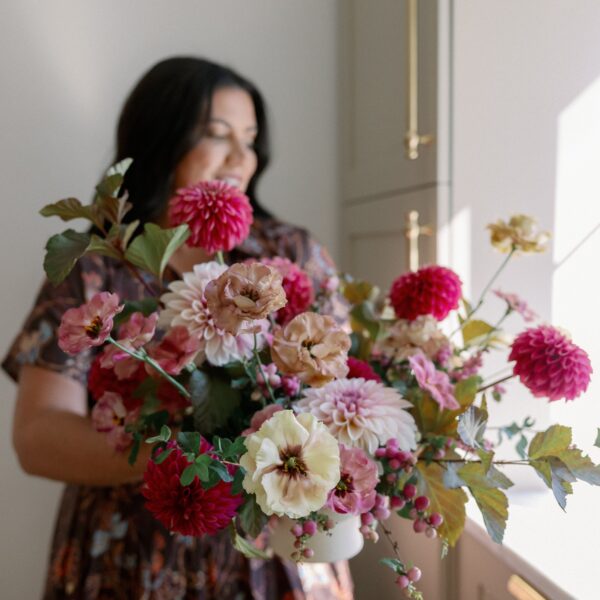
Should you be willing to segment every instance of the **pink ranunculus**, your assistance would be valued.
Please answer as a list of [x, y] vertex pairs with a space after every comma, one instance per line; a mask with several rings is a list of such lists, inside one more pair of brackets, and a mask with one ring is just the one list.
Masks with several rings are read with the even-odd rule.
[[407, 358], [411, 368], [417, 380], [419, 387], [430, 395], [439, 405], [442, 410], [447, 409], [454, 410], [460, 408], [460, 406], [454, 395], [454, 390], [447, 373], [436, 369], [434, 363], [430, 360], [421, 352]]
[[[170, 375], [177, 375], [188, 364], [193, 361], [200, 348], [200, 342], [197, 337], [193, 336], [185, 326], [176, 326], [171, 329], [159, 343], [150, 346], [147, 350], [149, 356], [153, 359]], [[147, 369], [150, 374], [154, 375], [156, 371], [147, 365]]]
[[69, 354], [76, 354], [92, 347], [101, 345], [111, 333], [114, 316], [123, 310], [123, 305], [119, 305], [119, 295], [107, 292], [100, 292], [92, 297], [90, 301], [78, 307], [67, 310], [63, 315], [58, 332], [58, 346], [65, 352]]
[[563, 333], [554, 327], [545, 324], [534, 328], [527, 329], [516, 337], [509, 356], [509, 361], [515, 361], [514, 372], [535, 397], [547, 397], [551, 402], [562, 399], [573, 400], [586, 390], [589, 384], [592, 372], [592, 367], [587, 353], [575, 344]]
[[136, 349], [141, 347], [150, 341], [154, 335], [159, 314], [156, 312], [146, 317], [140, 312], [135, 312], [129, 317], [128, 321], [121, 326], [118, 333], [118, 340], [120, 344], [132, 349]]
[[349, 370], [347, 376], [348, 379], [359, 378], [381, 382], [381, 378], [373, 369], [369, 363], [351, 356], [348, 356], [347, 363]]
[[96, 430], [107, 434], [107, 440], [110, 446], [117, 451], [124, 451], [131, 445], [133, 438], [131, 434], [125, 430], [126, 425], [133, 423], [137, 420], [139, 414], [139, 410], [128, 412], [122, 398], [119, 394], [112, 392], [105, 392], [94, 406], [91, 415], [92, 422]]
[[200, 247], [210, 254], [220, 251], [230, 251], [247, 237], [253, 220], [251, 204], [247, 196], [238, 189], [221, 181], [203, 181], [189, 188], [179, 189], [169, 203], [169, 222], [174, 226], [185, 224], [189, 226], [191, 233], [187, 241], [188, 246]]
[[390, 292], [390, 301], [398, 318], [411, 321], [422, 315], [432, 315], [439, 321], [443, 320], [452, 310], [457, 308], [461, 295], [461, 281], [457, 274], [447, 268], [436, 265], [421, 268], [415, 272], [405, 273], [393, 282]]
[[349, 448], [340, 443], [341, 473], [339, 484], [328, 494], [327, 506], [338, 513], [358, 515], [369, 511], [373, 508], [377, 495], [375, 489], [379, 479], [377, 464], [360, 448]]
[[262, 424], [270, 418], [276, 413], [284, 409], [280, 404], [270, 404], [255, 413], [252, 417], [249, 427], [242, 431], [241, 435], [247, 436], [259, 430]]
[[502, 292], [500, 289], [492, 291], [496, 296], [505, 301], [510, 309], [520, 314], [526, 322], [531, 322], [537, 319], [538, 315], [527, 305], [527, 303], [516, 294]]
[[287, 299], [287, 304], [275, 313], [275, 319], [279, 324], [284, 325], [301, 313], [309, 310], [315, 298], [312, 281], [306, 272], [288, 259], [279, 257], [275, 257], [270, 259], [261, 258], [260, 262], [276, 269], [282, 275], [282, 286]]

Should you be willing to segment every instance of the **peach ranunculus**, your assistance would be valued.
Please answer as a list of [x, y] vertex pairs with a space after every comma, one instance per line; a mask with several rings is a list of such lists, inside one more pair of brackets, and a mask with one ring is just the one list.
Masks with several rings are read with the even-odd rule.
[[216, 279], [210, 282], [205, 289], [205, 297], [214, 321], [217, 326], [233, 334], [237, 334], [247, 326], [249, 321], [255, 321], [264, 319], [271, 313], [280, 309], [286, 304], [286, 299], [282, 284], [282, 277], [275, 269], [260, 263], [236, 263]]
[[305, 384], [315, 387], [319, 387], [337, 378], [344, 378], [348, 372], [347, 355], [351, 345], [350, 337], [340, 328], [332, 317], [306, 312], [297, 316], [284, 327], [274, 333], [271, 351], [273, 361], [283, 373], [295, 375]]
[[327, 500], [329, 492], [338, 484], [340, 477], [340, 452], [338, 443], [323, 424], [310, 414], [306, 413], [295, 416], [292, 410], [283, 410], [276, 413], [261, 426], [259, 430], [246, 438], [247, 451], [240, 459], [240, 464], [246, 472], [243, 482], [244, 489], [251, 494], [255, 494], [257, 503], [265, 514], [301, 518], [323, 507]]
[[512, 249], [525, 253], [545, 252], [550, 236], [549, 232], [541, 230], [535, 219], [526, 215], [518, 214], [510, 217], [508, 223], [501, 220], [487, 226], [491, 233], [491, 242], [493, 246], [502, 252], [508, 252]]

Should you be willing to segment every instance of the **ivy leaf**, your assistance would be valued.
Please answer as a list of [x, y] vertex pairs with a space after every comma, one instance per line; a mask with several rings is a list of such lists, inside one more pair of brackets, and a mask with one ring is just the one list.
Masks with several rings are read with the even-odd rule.
[[171, 256], [186, 240], [190, 233], [188, 226], [184, 225], [169, 229], [163, 229], [151, 222], [144, 225], [144, 233], [136, 237], [129, 246], [125, 254], [126, 260], [139, 267], [153, 274], [160, 279], [165, 268]]
[[457, 431], [462, 441], [467, 445], [474, 448], [481, 448], [483, 444], [483, 437], [487, 424], [487, 413], [475, 406], [470, 406], [459, 418]]
[[465, 522], [465, 505], [468, 498], [463, 489], [448, 489], [444, 484], [444, 469], [436, 463], [425, 465], [419, 461], [416, 471], [418, 478], [418, 488], [420, 494], [428, 496], [431, 502], [431, 511], [440, 513], [445, 518], [438, 531], [441, 537], [447, 539], [451, 546], [455, 545], [462, 532]]
[[84, 255], [90, 242], [90, 235], [87, 233], [81, 233], [68, 229], [62, 233], [52, 236], [48, 241], [46, 245], [46, 254], [44, 260], [44, 269], [50, 281], [56, 286], [65, 279], [71, 271], [79, 258]]
[[239, 391], [231, 388], [228, 381], [222, 378], [214, 372], [208, 373], [201, 370], [196, 370], [191, 373], [189, 386], [191, 397], [191, 401], [194, 408], [194, 422], [196, 429], [206, 435], [211, 434], [220, 427], [224, 426], [240, 404], [241, 395]]
[[491, 488], [469, 487], [470, 491], [476, 501], [479, 508], [482, 514], [486, 528], [492, 540], [499, 544], [502, 543], [508, 517], [508, 500], [505, 494], [500, 490], [496, 488]]
[[229, 526], [231, 539], [233, 547], [248, 558], [267, 559], [271, 558], [269, 554], [259, 549], [240, 535], [236, 530], [234, 522], [232, 521]]
[[80, 218], [87, 220], [93, 223], [97, 226], [102, 226], [102, 220], [98, 213], [97, 208], [93, 205], [82, 205], [78, 199], [70, 197], [45, 206], [38, 212], [44, 217], [57, 216], [64, 221], [68, 221]]
[[246, 499], [246, 500], [238, 512], [240, 519], [240, 524], [244, 532], [252, 538], [256, 538], [261, 532], [267, 522], [267, 518], [262, 511], [256, 502], [256, 498], [253, 494], [249, 494]]

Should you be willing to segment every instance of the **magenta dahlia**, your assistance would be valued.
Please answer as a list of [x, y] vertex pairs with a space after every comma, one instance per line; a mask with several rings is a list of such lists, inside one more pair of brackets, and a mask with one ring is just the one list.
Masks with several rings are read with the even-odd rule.
[[295, 264], [288, 259], [279, 257], [275, 257], [270, 259], [261, 258], [260, 262], [276, 269], [282, 275], [282, 286], [287, 299], [287, 304], [275, 313], [275, 317], [277, 322], [282, 325], [286, 324], [299, 314], [308, 311], [315, 298], [313, 285], [311, 279], [308, 274]]
[[228, 525], [242, 501], [241, 495], [232, 495], [230, 483], [221, 482], [209, 489], [204, 489], [197, 476], [188, 487], [180, 484], [180, 476], [189, 463], [181, 449], [173, 444], [171, 454], [160, 464], [149, 461], [145, 472], [142, 493], [146, 500], [146, 506], [156, 519], [172, 532], [199, 537], [205, 534], [214, 534]]
[[348, 355], [347, 364], [349, 370], [346, 376], [347, 379], [362, 378], [366, 380], [371, 380], [381, 382], [381, 378], [366, 361], [361, 360]]
[[562, 399], [573, 400], [586, 390], [589, 384], [592, 371], [591, 363], [586, 352], [575, 344], [563, 333], [554, 327], [546, 325], [542, 325], [535, 328], [530, 328], [518, 335], [512, 345], [509, 360], [515, 361], [514, 372], [535, 397], [547, 397], [551, 401]]
[[435, 265], [422, 268], [415, 272], [409, 272], [399, 277], [393, 282], [390, 292], [390, 300], [398, 318], [411, 321], [422, 315], [432, 315], [439, 321], [443, 320], [452, 310], [457, 308], [461, 295], [461, 280], [451, 269]]
[[187, 241], [188, 245], [201, 248], [210, 254], [220, 251], [230, 251], [248, 236], [253, 217], [253, 211], [248, 197], [238, 189], [221, 181], [203, 181], [189, 188], [179, 189], [169, 203], [169, 221], [174, 226], [188, 223], [191, 233]]

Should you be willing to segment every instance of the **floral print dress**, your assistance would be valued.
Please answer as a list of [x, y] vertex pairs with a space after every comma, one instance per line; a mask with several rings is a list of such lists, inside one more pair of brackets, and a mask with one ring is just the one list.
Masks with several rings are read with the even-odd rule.
[[[352, 598], [352, 585], [347, 564], [297, 564], [276, 558], [266, 561], [245, 558], [231, 547], [226, 529], [215, 536], [196, 538], [170, 533], [145, 509], [139, 483], [110, 487], [70, 485], [65, 487], [57, 518], [44, 594], [44, 600], [71, 598], [90, 600], [113, 599], [175, 600], [180, 599], [328, 600]], [[58, 372], [87, 385], [87, 376], [94, 351], [72, 356], [64, 354], [57, 346], [57, 330], [62, 314], [69, 308], [80, 305], [101, 290], [115, 291], [124, 300], [138, 300], [147, 294], [142, 284], [136, 280], [119, 264], [108, 258], [90, 256], [82, 258], [66, 280], [56, 287], [47, 282], [43, 286], [21, 332], [17, 336], [1, 366], [17, 382], [21, 365], [32, 364]], [[334, 267], [326, 251], [303, 230], [269, 218], [255, 221], [249, 238], [228, 257], [229, 262], [264, 256], [283, 256], [299, 264], [317, 281], [334, 274]], [[157, 286], [157, 282], [148, 277], [147, 284]]]

